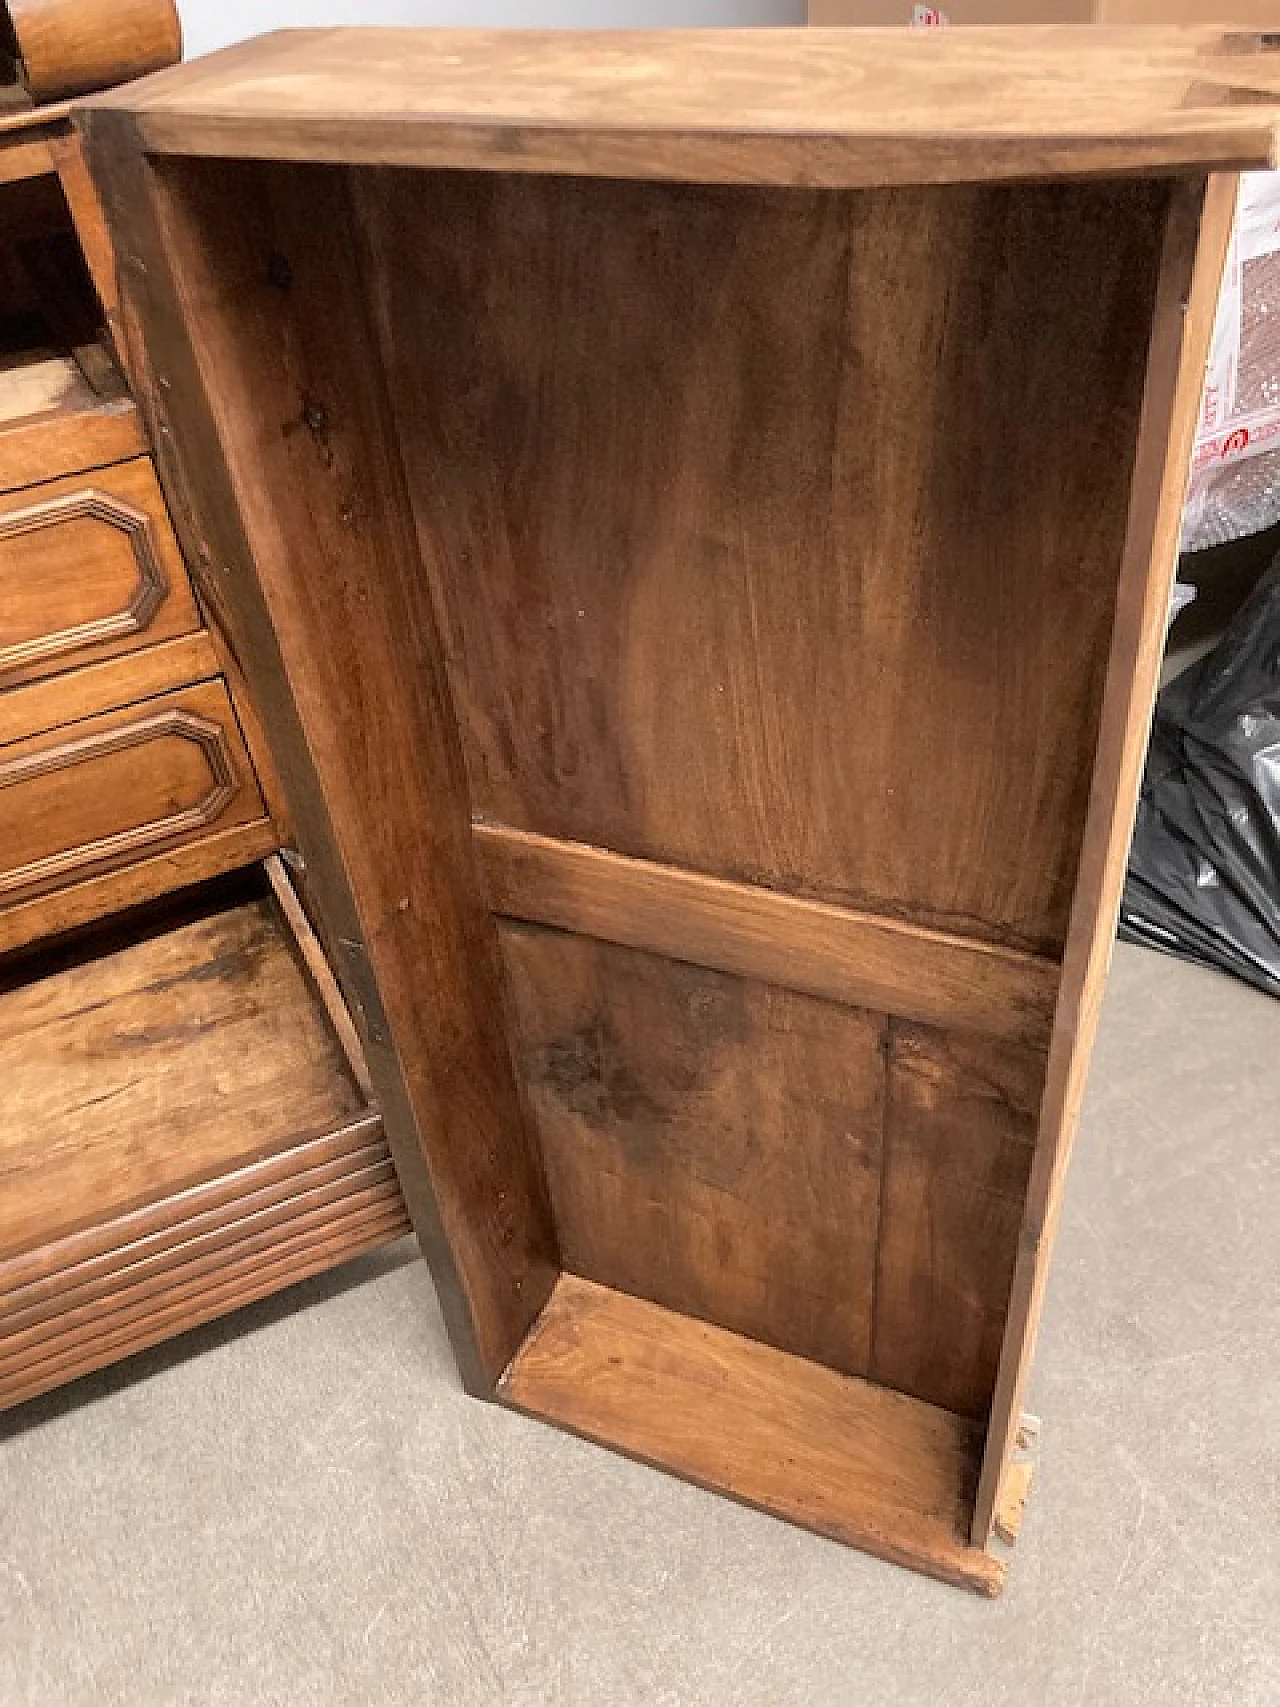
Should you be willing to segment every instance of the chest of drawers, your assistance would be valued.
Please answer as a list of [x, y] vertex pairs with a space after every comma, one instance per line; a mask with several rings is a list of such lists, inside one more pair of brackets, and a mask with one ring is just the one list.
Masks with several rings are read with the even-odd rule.
[[405, 1210], [345, 1005], [278, 852], [289, 836], [271, 779], [271, 755], [226, 639], [192, 580], [133, 396], [104, 329], [116, 306], [112, 255], [65, 111], [0, 118], [0, 1084], [0, 1409], [16, 1404], [404, 1233]]

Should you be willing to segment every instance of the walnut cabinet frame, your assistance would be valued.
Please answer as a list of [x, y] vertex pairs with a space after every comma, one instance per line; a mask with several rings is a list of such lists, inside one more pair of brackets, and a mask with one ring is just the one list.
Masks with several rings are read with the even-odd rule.
[[302, 851], [360, 1021], [397, 1165], [469, 1387], [819, 1531], [988, 1594], [999, 1590], [1026, 1476], [1023, 1389], [1107, 960], [1164, 628], [1190, 442], [1238, 171], [1274, 158], [1276, 69], [1266, 40], [1201, 31], [609, 33], [304, 32], [265, 39], [91, 103], [81, 117], [120, 252], [123, 311], [155, 416], [280, 753]]

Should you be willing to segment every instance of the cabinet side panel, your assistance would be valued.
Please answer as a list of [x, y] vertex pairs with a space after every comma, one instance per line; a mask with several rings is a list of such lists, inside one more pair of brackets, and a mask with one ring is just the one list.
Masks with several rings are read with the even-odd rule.
[[1064, 943], [1108, 645], [1167, 185], [1133, 182], [824, 192], [361, 169], [354, 182], [371, 250], [375, 309], [425, 565], [434, 582], [475, 807], [492, 821], [1056, 956]]
[[341, 953], [406, 1197], [435, 1272], [465, 1379], [480, 1389], [497, 1379], [546, 1299], [558, 1268], [541, 1170], [529, 1142], [505, 1036], [496, 934], [478, 895], [466, 788], [429, 599], [417, 555], [377, 359], [367, 335], [364, 291], [341, 170], [170, 161], [160, 171], [135, 154], [126, 122], [106, 114], [89, 122], [93, 159], [123, 236], [123, 275], [174, 439], [184, 448], [184, 478], [221, 576], [255, 641], [245, 651], [257, 699], [289, 741], [280, 766], [327, 930]]
[[1162, 243], [1159, 289], [1147, 338], [1144, 398], [1129, 498], [1115, 620], [1089, 802], [1038, 1133], [987, 1441], [975, 1501], [972, 1536], [976, 1545], [985, 1546], [991, 1533], [1005, 1469], [1013, 1452], [1069, 1162], [1111, 953], [1165, 636], [1182, 512], [1213, 324], [1236, 198], [1234, 177], [1178, 181], [1171, 200]]

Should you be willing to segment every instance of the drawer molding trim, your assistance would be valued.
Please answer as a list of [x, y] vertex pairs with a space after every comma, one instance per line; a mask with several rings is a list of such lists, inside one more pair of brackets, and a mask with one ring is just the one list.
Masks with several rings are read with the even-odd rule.
[[169, 580], [158, 550], [152, 519], [147, 513], [117, 496], [92, 487], [82, 489], [0, 515], [0, 541], [86, 518], [120, 530], [128, 541], [137, 570], [137, 582], [126, 606], [117, 612], [43, 634], [0, 649], [0, 676], [96, 645], [146, 632], [169, 593]]
[[0, 874], [0, 895], [71, 875], [107, 859], [147, 852], [167, 840], [214, 824], [237, 794], [239, 783], [224, 728], [191, 711], [175, 707], [123, 726], [68, 740], [46, 750], [0, 763], [0, 790], [155, 740], [177, 738], [189, 740], [201, 749], [210, 773], [210, 786], [196, 802], [173, 813], [55, 853]]

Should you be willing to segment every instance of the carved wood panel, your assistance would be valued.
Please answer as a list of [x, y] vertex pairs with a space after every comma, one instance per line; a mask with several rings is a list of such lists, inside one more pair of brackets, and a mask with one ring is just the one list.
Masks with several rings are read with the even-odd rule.
[[212, 681], [0, 750], [0, 901], [10, 902], [258, 817], [265, 811], [223, 683]]
[[54, 482], [16, 494], [0, 513], [0, 684], [7, 685], [198, 629], [199, 618], [151, 466], [143, 460], [93, 474]]

